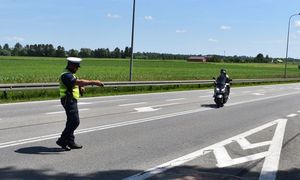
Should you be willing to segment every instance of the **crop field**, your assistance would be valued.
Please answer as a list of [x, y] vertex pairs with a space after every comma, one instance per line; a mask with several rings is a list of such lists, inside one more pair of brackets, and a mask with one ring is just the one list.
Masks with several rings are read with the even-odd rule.
[[[227, 63], [194, 63], [183, 60], [172, 61], [170, 60], [134, 60], [133, 69], [133, 80], [138, 81], [176, 80], [206, 80], [218, 75], [221, 68], [225, 68], [229, 74], [231, 78], [236, 79], [269, 78], [279, 78], [283, 77], [284, 69], [284, 64], [249, 64]], [[58, 78], [66, 65], [65, 58], [24, 57], [10, 57], [2, 56], [0, 59], [0, 83], [29, 83], [52, 82], [58, 82]], [[86, 58], [83, 61], [77, 75], [79, 78], [86, 79], [98, 79], [105, 82], [112, 81], [128, 81], [129, 77], [129, 59], [100, 59]], [[287, 70], [287, 77], [300, 77], [300, 71], [297, 65], [289, 64]]]

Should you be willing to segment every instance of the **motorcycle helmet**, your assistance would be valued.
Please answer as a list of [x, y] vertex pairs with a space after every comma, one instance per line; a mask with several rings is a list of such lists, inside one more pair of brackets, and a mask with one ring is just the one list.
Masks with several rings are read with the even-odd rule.
[[220, 72], [220, 74], [226, 74], [226, 70], [225, 69], [221, 69]]

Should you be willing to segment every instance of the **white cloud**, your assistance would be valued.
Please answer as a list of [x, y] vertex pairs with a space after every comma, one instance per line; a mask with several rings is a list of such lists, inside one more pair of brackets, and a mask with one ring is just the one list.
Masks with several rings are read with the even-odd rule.
[[114, 14], [108, 13], [107, 16], [108, 18], [117, 19], [121, 17], [122, 16], [120, 16], [116, 14]]
[[22, 37], [12, 36], [8, 37], [4, 37], [2, 38], [8, 41], [15, 41], [20, 42], [26, 40]]
[[208, 41], [211, 42], [218, 42], [218, 40], [211, 38], [209, 38]]
[[149, 21], [154, 19], [153, 18], [152, 16], [151, 16], [145, 16], [144, 19]]
[[295, 25], [296, 27], [300, 27], [300, 21], [295, 21]]
[[219, 28], [222, 30], [231, 30], [233, 28], [231, 26], [227, 26], [223, 25]]
[[179, 29], [174, 32], [179, 33], [186, 33], [186, 30], [182, 29], [182, 30]]

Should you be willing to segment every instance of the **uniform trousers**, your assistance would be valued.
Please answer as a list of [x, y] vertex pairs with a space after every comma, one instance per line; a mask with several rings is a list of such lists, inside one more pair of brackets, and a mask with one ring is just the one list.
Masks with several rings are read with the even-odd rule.
[[67, 118], [66, 123], [65, 129], [63, 131], [59, 140], [65, 144], [73, 144], [75, 143], [75, 139], [74, 132], [79, 125], [80, 123], [79, 115], [78, 111], [77, 100], [73, 98], [69, 98], [66, 97], [62, 98], [61, 99], [61, 103], [65, 110]]

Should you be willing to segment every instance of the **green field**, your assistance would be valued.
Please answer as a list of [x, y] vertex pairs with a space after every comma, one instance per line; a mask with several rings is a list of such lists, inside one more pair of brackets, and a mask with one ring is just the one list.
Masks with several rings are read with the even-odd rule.
[[[279, 78], [283, 77], [284, 69], [284, 64], [248, 64], [226, 63], [195, 63], [187, 62], [183, 60], [179, 61], [163, 60], [134, 60], [133, 69], [133, 81], [140, 81], [173, 80], [195, 80], [212, 79], [213, 76], [218, 76], [220, 68], [226, 68], [231, 78], [235, 79], [270, 78]], [[65, 58], [24, 57], [6, 57], [2, 56], [0, 59], [0, 83], [28, 83], [51, 82], [58, 82], [58, 78], [66, 64]], [[80, 78], [87, 79], [98, 79], [105, 82], [112, 81], [128, 81], [129, 77], [129, 59], [100, 59], [86, 58], [82, 63], [80, 69], [77, 74]], [[300, 77], [300, 72], [297, 65], [289, 64], [287, 70], [287, 77]]]

